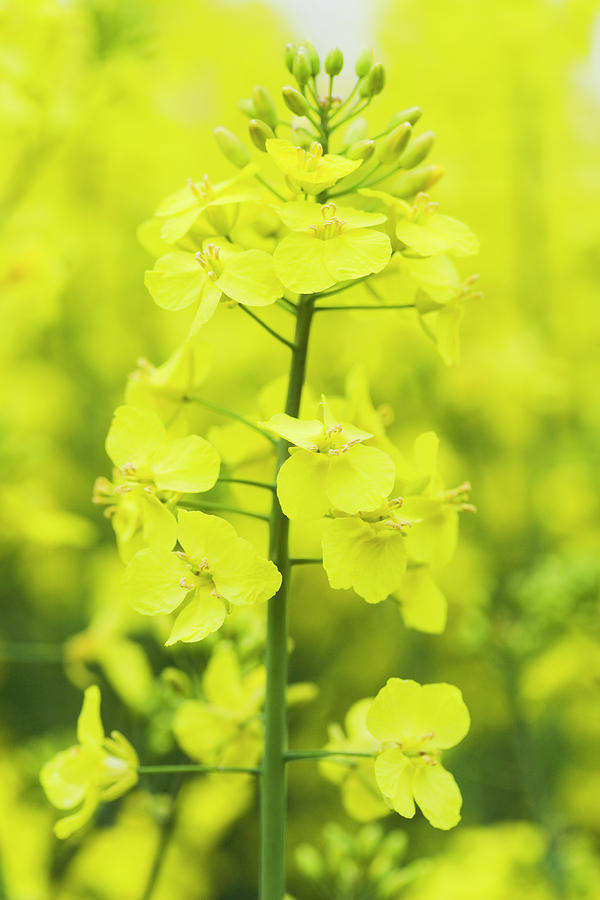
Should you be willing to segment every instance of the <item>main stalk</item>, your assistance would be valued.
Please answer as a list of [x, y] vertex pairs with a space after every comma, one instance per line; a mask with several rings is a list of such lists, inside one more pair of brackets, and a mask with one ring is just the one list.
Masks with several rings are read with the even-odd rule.
[[[266, 643], [266, 659], [267, 679], [264, 718], [265, 730], [264, 756], [261, 775], [260, 870], [260, 900], [282, 900], [285, 890], [286, 771], [285, 754], [287, 747], [287, 716], [286, 699], [287, 677], [287, 600], [290, 570], [288, 541], [289, 521], [284, 515], [275, 493], [272, 508], [270, 526], [270, 558], [278, 567], [282, 575], [281, 588], [269, 602]], [[291, 416], [298, 417], [305, 373], [309, 336], [314, 304], [313, 296], [301, 296], [298, 304], [296, 328], [290, 368], [285, 412]], [[288, 456], [288, 442], [279, 440], [276, 466], [277, 472]]]

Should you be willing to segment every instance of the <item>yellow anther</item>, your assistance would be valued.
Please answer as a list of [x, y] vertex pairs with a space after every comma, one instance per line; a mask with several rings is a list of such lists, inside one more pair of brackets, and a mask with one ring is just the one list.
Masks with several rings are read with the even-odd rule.
[[120, 471], [123, 475], [127, 476], [136, 474], [137, 468], [133, 462], [129, 462], [124, 464], [120, 467]]
[[321, 207], [321, 213], [324, 220], [326, 220], [335, 217], [337, 212], [337, 205], [333, 202], [329, 202]]
[[182, 577], [179, 581], [178, 583], [180, 587], [186, 590], [193, 590], [194, 586], [194, 585], [189, 582], [185, 577]]

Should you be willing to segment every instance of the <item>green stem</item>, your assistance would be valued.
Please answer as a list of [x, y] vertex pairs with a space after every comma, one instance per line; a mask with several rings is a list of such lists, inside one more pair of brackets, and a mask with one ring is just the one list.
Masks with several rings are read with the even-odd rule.
[[264, 186], [269, 190], [283, 202], [287, 199], [281, 194], [268, 182], [264, 178], [257, 173], [254, 177]]
[[218, 479], [219, 483], [229, 483], [245, 485], [266, 489], [273, 491], [276, 489], [276, 484], [248, 479], [223, 476]]
[[44, 664], [53, 663], [60, 664], [64, 662], [64, 650], [62, 644], [35, 642], [9, 642], [1, 641], [0, 646], [0, 661], [5, 662], [32, 664]]
[[240, 308], [249, 316], [254, 320], [266, 331], [272, 336], [285, 345], [290, 349], [294, 349], [294, 344], [285, 338], [263, 321], [259, 316], [252, 312], [249, 308], [242, 304], [239, 304]]
[[296, 305], [291, 301], [283, 297], [276, 300], [276, 304], [280, 306], [283, 309], [295, 316], [297, 314]]
[[322, 558], [289, 558], [289, 566], [303, 565], [316, 564], [322, 564]]
[[337, 122], [330, 128], [330, 132], [333, 132], [355, 117], [365, 109], [371, 101], [371, 97], [363, 101], [359, 101], [349, 112], [346, 116]]
[[329, 118], [331, 122], [342, 110], [345, 109], [356, 93], [360, 84], [361, 80], [359, 77], [351, 91], [351, 92], [348, 96], [332, 113]]
[[304, 751], [287, 751], [284, 755], [285, 760], [289, 762], [293, 761], [316, 760], [333, 757], [346, 758], [373, 758], [374, 753], [370, 752], [352, 751], [338, 751], [316, 750], [306, 750]]
[[175, 778], [171, 791], [171, 805], [166, 818], [162, 826], [159, 839], [143, 894], [140, 900], [151, 900], [167, 851], [170, 842], [174, 831], [176, 819], [176, 807], [177, 797], [181, 784], [181, 775]]
[[[323, 297], [328, 297], [340, 293], [353, 287], [363, 282], [367, 279], [373, 277], [371, 273], [344, 283], [338, 287], [333, 289], [324, 291], [318, 295], [319, 299]], [[316, 306], [314, 310], [318, 310], [320, 307]]]
[[390, 310], [414, 308], [415, 304], [409, 304], [369, 305], [350, 305], [328, 306], [321, 306], [315, 307], [315, 312], [326, 311], [364, 310], [378, 311], [383, 309]]
[[232, 773], [259, 774], [261, 769], [254, 767], [214, 766], [199, 764], [167, 764], [163, 765], [140, 765], [137, 770], [139, 774], [157, 774], [180, 773], [213, 773], [228, 774]]
[[[287, 674], [287, 597], [290, 571], [288, 543], [289, 522], [282, 512], [276, 493], [273, 499], [270, 534], [270, 557], [282, 573], [282, 583], [278, 593], [269, 601], [267, 625], [266, 654], [267, 679], [264, 716], [265, 740], [261, 785], [260, 860], [260, 900], [282, 900], [285, 890], [286, 763], [284, 755], [287, 748], [287, 721], [286, 698]], [[298, 415], [304, 381], [310, 329], [314, 306], [313, 296], [301, 296], [299, 300], [294, 346], [290, 367], [285, 413], [294, 417]], [[288, 442], [280, 439], [276, 467], [278, 471], [288, 456]]]
[[192, 402], [228, 418], [238, 421], [260, 434], [274, 445], [278, 446], [278, 439], [257, 424], [243, 416], [233, 411], [221, 406], [192, 395], [188, 395], [182, 398], [186, 402]]
[[183, 509], [198, 510], [202, 511], [207, 510], [212, 510], [237, 514], [265, 521], [270, 523], [270, 517], [265, 514], [245, 510], [241, 508], [222, 504], [217, 502], [201, 500], [195, 501], [188, 498], [183, 498], [177, 502], [177, 506]]

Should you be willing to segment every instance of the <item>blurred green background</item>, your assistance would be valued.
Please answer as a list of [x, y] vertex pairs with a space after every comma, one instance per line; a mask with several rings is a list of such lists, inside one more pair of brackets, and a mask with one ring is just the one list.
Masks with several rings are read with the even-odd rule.
[[[449, 626], [442, 637], [405, 630], [392, 603], [369, 608], [354, 593], [330, 591], [322, 570], [298, 569], [291, 616], [293, 680], [317, 682], [318, 700], [291, 713], [295, 746], [318, 746], [354, 700], [375, 693], [389, 675], [458, 684], [472, 713], [472, 730], [451, 761], [464, 798], [463, 823], [451, 834], [433, 831], [421, 820], [384, 819], [383, 827], [406, 833], [404, 862], [408, 885], [390, 896], [421, 900], [600, 898], [600, 630], [599, 625], [600, 347], [600, 20], [595, 3], [584, 0], [381, 0], [377, 3], [267, 4], [182, 0], [0, 0], [0, 408], [2, 611], [0, 618], [0, 896], [12, 900], [141, 900], [172, 785], [168, 778], [142, 781], [140, 790], [101, 810], [95, 829], [58, 847], [51, 830], [54, 816], [36, 780], [42, 761], [72, 740], [83, 687], [94, 680], [102, 684], [104, 722], [125, 732], [145, 760], [171, 750], [169, 698], [161, 672], [169, 665], [200, 673], [207, 648], [166, 652], [150, 624], [125, 606], [111, 528], [89, 501], [94, 477], [110, 472], [103, 445], [110, 418], [139, 355], [162, 363], [184, 336], [182, 319], [157, 309], [142, 286], [150, 259], [137, 241], [136, 228], [187, 176], [232, 176], [210, 133], [220, 123], [245, 138], [246, 122], [236, 103], [259, 83], [276, 95], [289, 78], [283, 64], [284, 41], [309, 37], [321, 52], [341, 45], [351, 73], [354, 53], [368, 41], [388, 70], [388, 87], [369, 112], [376, 131], [396, 110], [417, 104], [425, 110], [422, 127], [438, 134], [433, 160], [447, 169], [434, 197], [479, 235], [483, 249], [475, 264], [486, 296], [470, 305], [462, 329], [462, 364], [447, 369], [413, 320], [355, 313], [317, 320], [307, 379], [314, 391], [341, 394], [347, 372], [359, 362], [369, 377], [374, 402], [395, 409], [390, 433], [406, 451], [419, 431], [435, 429], [442, 439], [442, 468], [448, 485], [470, 479], [478, 516], [463, 516], [459, 554], [440, 579], [449, 599]], [[176, 830], [153, 900], [242, 900], [256, 896], [256, 801], [248, 784], [204, 779], [184, 784]], [[255, 416], [261, 389], [283, 373], [287, 357], [243, 317], [223, 313], [204, 329], [214, 362], [203, 394]], [[295, 866], [294, 847], [303, 842], [323, 847], [322, 826], [335, 821], [348, 832], [345, 855], [358, 859], [358, 825], [345, 816], [336, 789], [305, 764], [290, 773], [290, 892], [300, 900], [374, 897], [364, 888], [315, 887]], [[222, 422], [202, 413], [193, 423], [201, 433]]]

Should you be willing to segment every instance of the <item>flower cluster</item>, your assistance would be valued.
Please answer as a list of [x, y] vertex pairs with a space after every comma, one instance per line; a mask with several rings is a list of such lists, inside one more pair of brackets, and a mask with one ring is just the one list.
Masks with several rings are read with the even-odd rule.
[[415, 443], [415, 463], [410, 465], [389, 445], [390, 453], [369, 444], [377, 436], [335, 417], [325, 397], [321, 402], [323, 420], [302, 420], [278, 413], [262, 425], [291, 443], [290, 455], [279, 470], [277, 481], [278, 496], [284, 513], [292, 520], [321, 520], [323, 564], [331, 586], [336, 589], [352, 589], [369, 603], [378, 603], [393, 595], [400, 602], [405, 624], [419, 630], [435, 633], [443, 632], [446, 622], [446, 601], [431, 575], [431, 569], [448, 564], [454, 553], [458, 535], [458, 515], [461, 510], [474, 509], [466, 501], [470, 487], [466, 482], [455, 489], [445, 490], [437, 468], [438, 437], [432, 432], [422, 434]]
[[[458, 358], [458, 327], [475, 277], [461, 281], [453, 260], [477, 252], [477, 239], [464, 224], [442, 213], [426, 193], [443, 173], [439, 167], [422, 165], [433, 143], [433, 134], [412, 135], [421, 111], [401, 110], [375, 138], [368, 138], [366, 122], [355, 117], [384, 89], [385, 71], [367, 52], [356, 63], [357, 85], [345, 101], [332, 94], [332, 83], [344, 64], [341, 51], [332, 51], [325, 62], [330, 92], [319, 98], [316, 85], [321, 61], [311, 44], [287, 48], [286, 62], [299, 87], [284, 86], [281, 97], [293, 116], [283, 137], [281, 116], [266, 89], [259, 86], [241, 107], [250, 117], [249, 130], [256, 160], [244, 142], [223, 127], [215, 130], [218, 145], [238, 173], [219, 183], [206, 174], [192, 178], [159, 205], [153, 217], [140, 228], [140, 238], [156, 259], [144, 280], [157, 306], [171, 312], [188, 310], [185, 341], [162, 366], [141, 360], [128, 382], [124, 405], [117, 408], [105, 443], [114, 473], [95, 482], [94, 502], [105, 505], [116, 535], [131, 606], [141, 615], [157, 617], [167, 645], [208, 641], [214, 649], [196, 695], [187, 696], [174, 711], [173, 731], [181, 749], [203, 766], [254, 766], [264, 756], [262, 790], [273, 791], [286, 741], [263, 755], [263, 743], [273, 739], [268, 724], [281, 721], [286, 702], [313, 695], [312, 686], [281, 684], [286, 635], [270, 618], [266, 636], [270, 689], [265, 688], [266, 667], [242, 665], [240, 648], [215, 636], [232, 613], [270, 601], [269, 617], [285, 607], [291, 561], [285, 520], [319, 524], [324, 570], [333, 589], [352, 589], [370, 605], [394, 596], [408, 626], [435, 634], [444, 630], [447, 604], [431, 573], [455, 553], [459, 511], [467, 508], [468, 483], [446, 490], [437, 471], [438, 438], [430, 431], [416, 439], [414, 463], [408, 463], [391, 443], [363, 385], [356, 383], [356, 415], [345, 415], [323, 396], [318, 417], [301, 417], [301, 397], [312, 316], [320, 311], [396, 306], [413, 311], [447, 363]], [[333, 725], [324, 755], [348, 758], [320, 762], [325, 775], [340, 784], [346, 809], [364, 821], [394, 810], [410, 818], [418, 805], [434, 827], [448, 829], [460, 820], [460, 791], [439, 760], [441, 752], [462, 740], [470, 721], [458, 689], [446, 684], [424, 685], [392, 678], [373, 700], [360, 701], [348, 712], [345, 731]], [[203, 340], [214, 317], [234, 314], [239, 309], [293, 353], [286, 404], [269, 402], [267, 414], [248, 418], [196, 394], [207, 374], [210, 355]], [[117, 732], [105, 739], [99, 717], [99, 691], [89, 687], [78, 726], [79, 743], [45, 765], [41, 782], [55, 806], [82, 809], [56, 825], [64, 837], [89, 818], [99, 801], [119, 796], [137, 780], [137, 761], [134, 750]], [[269, 522], [271, 560], [222, 517], [231, 511]], [[193, 403], [233, 420], [229, 432], [208, 432], [224, 453], [195, 431], [188, 411]], [[235, 484], [269, 492], [270, 512], [232, 507], [221, 495]], [[295, 318], [296, 336], [280, 334], [271, 315], [276, 305]], [[258, 466], [260, 480], [237, 476], [237, 466], [251, 458]], [[258, 453], [244, 451], [241, 430], [264, 445]]]

